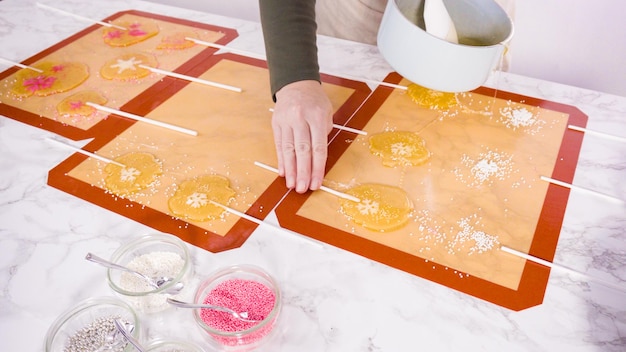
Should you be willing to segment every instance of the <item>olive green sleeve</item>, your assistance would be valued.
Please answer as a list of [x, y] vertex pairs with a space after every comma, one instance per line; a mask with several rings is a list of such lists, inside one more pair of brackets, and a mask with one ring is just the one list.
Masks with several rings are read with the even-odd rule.
[[270, 86], [273, 99], [275, 100], [275, 93], [284, 86], [290, 83], [303, 80], [320, 80], [316, 41], [315, 0], [259, 0], [262, 27], [270, 76]]

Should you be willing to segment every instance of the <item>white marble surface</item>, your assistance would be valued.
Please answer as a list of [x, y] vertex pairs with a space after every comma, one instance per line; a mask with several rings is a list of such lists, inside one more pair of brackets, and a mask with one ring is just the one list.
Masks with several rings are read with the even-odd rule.
[[[318, 247], [296, 237], [285, 237], [261, 228], [240, 249], [214, 254], [191, 247], [198, 276], [233, 262], [258, 264], [274, 274], [284, 291], [284, 310], [281, 334], [264, 349], [268, 351], [620, 351], [626, 351], [626, 292], [586, 281], [579, 276], [552, 270], [543, 304], [520, 312], [514, 312], [330, 246]], [[128, 237], [150, 231], [147, 227], [46, 185], [47, 171], [72, 153], [57, 149], [42, 140], [51, 134], [0, 116], [0, 351], [42, 351], [44, 337], [49, 326], [59, 315], [79, 300], [112, 293], [104, 281], [103, 270], [84, 261], [85, 252], [96, 250], [103, 256], [109, 255]], [[557, 263], [626, 287], [626, 208], [582, 193], [572, 192], [555, 258]], [[86, 27], [87, 23], [63, 16], [52, 16], [36, 7], [32, 0], [2, 0], [0, 4], [0, 56], [19, 62]], [[626, 136], [626, 99], [619, 97], [502, 73], [489, 81], [501, 89], [576, 106], [589, 116], [588, 128]], [[263, 53], [262, 37], [259, 24], [133, 0], [88, 1], [60, 0], [49, 4], [91, 18], [100, 19], [122, 10], [136, 9], [238, 29], [239, 37], [229, 45], [236, 48]], [[576, 185], [626, 199], [626, 144], [586, 135], [574, 181]], [[384, 77], [389, 69], [374, 47], [320, 37], [320, 57], [323, 70], [376, 79]], [[147, 338], [166, 337], [182, 338], [202, 343], [203, 338], [184, 311], [151, 317], [145, 324]]]

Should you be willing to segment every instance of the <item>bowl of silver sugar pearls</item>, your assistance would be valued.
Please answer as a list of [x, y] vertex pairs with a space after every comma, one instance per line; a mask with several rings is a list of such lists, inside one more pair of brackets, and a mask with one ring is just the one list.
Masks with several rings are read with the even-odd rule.
[[140, 338], [140, 328], [138, 316], [129, 304], [116, 297], [94, 297], [83, 301], [61, 314], [48, 330], [44, 343], [46, 352], [104, 351], [115, 352], [124, 352], [130, 346], [125, 338], [119, 331], [115, 325], [115, 320], [136, 339]]

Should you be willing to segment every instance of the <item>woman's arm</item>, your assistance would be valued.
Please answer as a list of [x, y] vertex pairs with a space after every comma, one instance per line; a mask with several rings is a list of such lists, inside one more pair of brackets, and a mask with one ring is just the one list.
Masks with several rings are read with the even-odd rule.
[[266, 50], [267, 62], [269, 67], [272, 96], [275, 100], [275, 93], [287, 84], [304, 80], [320, 80], [316, 41], [315, 0], [259, 0], [260, 12]]

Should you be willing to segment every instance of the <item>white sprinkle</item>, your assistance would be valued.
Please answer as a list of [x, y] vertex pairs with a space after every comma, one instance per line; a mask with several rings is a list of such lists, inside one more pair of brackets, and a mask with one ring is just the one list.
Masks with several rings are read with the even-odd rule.
[[[150, 277], [158, 277], [162, 276], [169, 277], [175, 277], [179, 275], [184, 266], [184, 260], [179, 254], [172, 252], [155, 251], [138, 256], [126, 264], [127, 267]], [[150, 295], [133, 297], [133, 302], [140, 311], [152, 312], [164, 309], [168, 306], [166, 299], [169, 295], [165, 294], [148, 294]], [[127, 291], [134, 292], [149, 292], [155, 290], [146, 281], [130, 273], [124, 272], [120, 275], [119, 287]]]
[[470, 218], [462, 218], [458, 223], [460, 230], [453, 239], [447, 245], [449, 252], [454, 253], [460, 249], [465, 247], [465, 244], [469, 241], [473, 241], [473, 245], [468, 250], [468, 255], [475, 253], [483, 253], [493, 248], [499, 244], [497, 237], [478, 230], [475, 230], [473, 225], [470, 224]]
[[514, 109], [508, 108], [504, 108], [502, 113], [507, 119], [508, 125], [515, 127], [521, 127], [519, 126], [526, 127], [532, 125], [536, 120], [533, 114], [525, 108]]
[[512, 156], [492, 150], [486, 152], [480, 153], [476, 160], [465, 154], [461, 160], [462, 165], [470, 169], [471, 176], [463, 173], [462, 168], [456, 168], [453, 172], [458, 179], [472, 187], [476, 187], [485, 184], [490, 184], [495, 180], [505, 180], [512, 172]]

